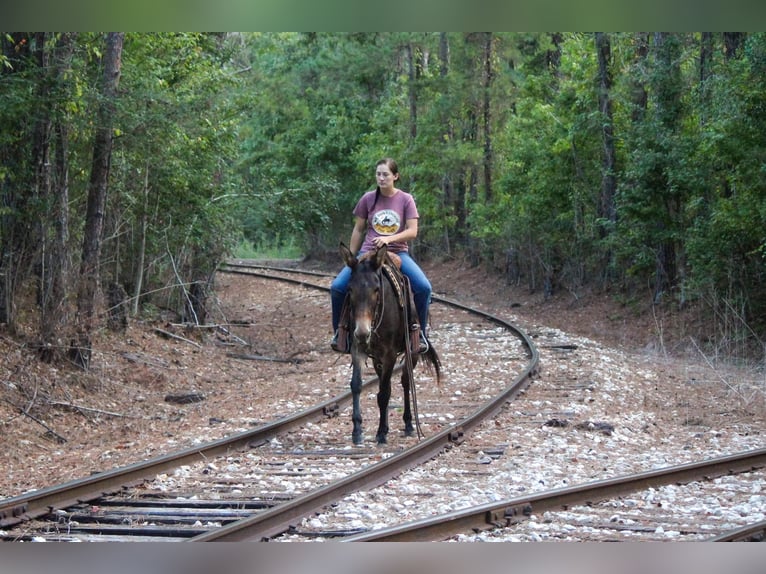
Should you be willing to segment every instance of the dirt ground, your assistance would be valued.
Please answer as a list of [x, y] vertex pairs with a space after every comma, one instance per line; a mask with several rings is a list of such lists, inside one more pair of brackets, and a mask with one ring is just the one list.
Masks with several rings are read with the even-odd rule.
[[[0, 480], [0, 498], [76, 478], [230, 434], [269, 419], [271, 410], [252, 407], [243, 410], [242, 397], [251, 392], [253, 381], [267, 381], [280, 365], [263, 362], [240, 362], [233, 366], [226, 356], [235, 342], [233, 336], [216, 329], [185, 329], [167, 320], [150, 322], [131, 320], [127, 332], [119, 335], [105, 329], [96, 336], [91, 370], [86, 373], [72, 366], [41, 364], [23, 336], [13, 338], [0, 325], [0, 456], [4, 462]], [[422, 264], [433, 284], [435, 294], [475, 306], [501, 317], [513, 313], [527, 330], [550, 327], [598, 341], [604, 345], [664, 358], [675, 356], [709, 366], [710, 360], [694, 342], [692, 315], [659, 314], [646, 305], [623, 305], [611, 295], [559, 293], [547, 300], [523, 287], [507, 285], [504, 279], [458, 261]], [[244, 308], [241, 302], [247, 279], [220, 278], [210, 321], [234, 321], [257, 307], [262, 313], [279, 313], [280, 309], [269, 309], [267, 299]], [[297, 342], [280, 329], [263, 329], [249, 352], [275, 356], [289, 356]], [[330, 338], [328, 297], [326, 315], [314, 318], [302, 338], [318, 348], [327, 346]], [[30, 312], [22, 331], [33, 333], [35, 323]], [[763, 374], [747, 366], [745, 375], [763, 379]], [[203, 395], [205, 402], [194, 402]]]

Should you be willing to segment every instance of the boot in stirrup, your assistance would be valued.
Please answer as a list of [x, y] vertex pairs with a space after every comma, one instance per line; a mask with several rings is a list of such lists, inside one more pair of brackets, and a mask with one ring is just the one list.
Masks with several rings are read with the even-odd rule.
[[333, 351], [346, 354], [350, 354], [350, 342], [347, 336], [347, 331], [345, 331], [346, 336], [341, 338], [340, 333], [340, 329], [336, 330], [332, 339], [330, 345]]
[[410, 347], [414, 353], [423, 354], [428, 352], [429, 346], [426, 336], [420, 328], [419, 323], [413, 323], [410, 327]]

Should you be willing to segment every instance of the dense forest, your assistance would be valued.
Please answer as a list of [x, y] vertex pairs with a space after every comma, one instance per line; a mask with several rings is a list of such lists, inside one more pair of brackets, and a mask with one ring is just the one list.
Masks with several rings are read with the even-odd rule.
[[699, 310], [707, 342], [739, 352], [763, 354], [766, 312], [766, 33], [464, 33], [8, 33], [1, 33], [0, 86], [0, 323], [13, 335], [34, 316], [33, 347], [43, 361], [72, 360], [87, 370], [96, 329], [122, 329], [128, 319], [161, 307], [175, 309], [185, 321], [204, 322], [211, 279], [218, 264], [245, 242], [261, 250], [293, 247], [306, 256], [325, 256], [351, 233], [351, 210], [361, 193], [374, 185], [374, 164], [380, 157], [393, 156], [401, 168], [400, 186], [415, 195], [421, 217], [420, 234], [412, 249], [420, 259], [460, 257], [541, 294], [598, 290], [630, 303]]

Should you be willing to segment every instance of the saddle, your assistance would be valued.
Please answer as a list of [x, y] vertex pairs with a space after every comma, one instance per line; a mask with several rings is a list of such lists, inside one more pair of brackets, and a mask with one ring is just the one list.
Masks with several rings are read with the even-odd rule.
[[[420, 326], [417, 319], [413, 320], [416, 316], [414, 298], [408, 277], [401, 272], [401, 257], [394, 253], [388, 252], [384, 263], [381, 268], [382, 272], [386, 275], [395, 291], [400, 310], [409, 320], [410, 325], [408, 341], [410, 353], [417, 353], [420, 346]], [[348, 296], [347, 294], [342, 307], [340, 321], [338, 329], [338, 340], [337, 351], [342, 352], [350, 352], [350, 330], [351, 326], [350, 307], [348, 303]], [[363, 261], [375, 256], [376, 251], [371, 251], [362, 255], [358, 260]]]
[[[401, 271], [401, 258], [398, 254], [391, 252], [386, 252], [386, 261], [383, 266], [393, 266], [397, 271]], [[376, 251], [368, 251], [362, 255], [359, 259], [359, 261], [363, 261], [368, 260], [376, 256]]]

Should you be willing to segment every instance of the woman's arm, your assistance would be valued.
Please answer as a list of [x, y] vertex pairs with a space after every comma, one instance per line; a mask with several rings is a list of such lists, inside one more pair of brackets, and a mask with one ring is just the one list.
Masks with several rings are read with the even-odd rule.
[[388, 236], [378, 236], [373, 241], [376, 247], [380, 248], [382, 245], [386, 245], [393, 242], [406, 242], [416, 238], [418, 231], [418, 218], [413, 218], [406, 220], [404, 230], [398, 233]]
[[352, 232], [349, 247], [352, 254], [357, 255], [362, 245], [366, 231], [367, 220], [361, 217], [357, 216], [355, 218], [355, 223]]

